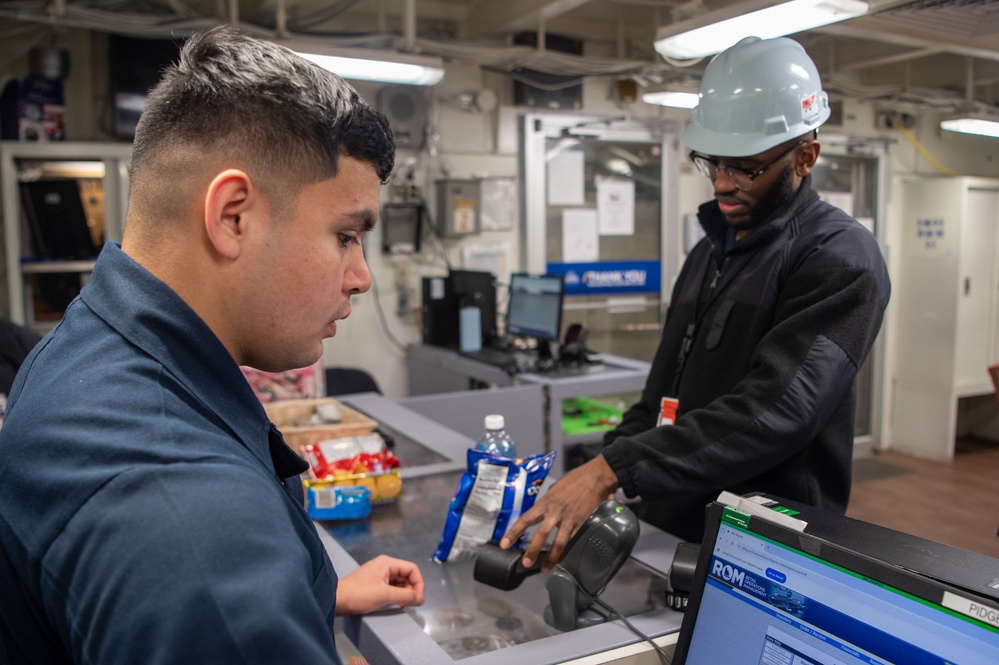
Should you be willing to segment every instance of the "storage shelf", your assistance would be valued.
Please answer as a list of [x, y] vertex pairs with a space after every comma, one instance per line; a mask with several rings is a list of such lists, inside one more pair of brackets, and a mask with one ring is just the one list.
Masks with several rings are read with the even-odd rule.
[[104, 211], [103, 232], [105, 240], [121, 240], [128, 190], [128, 171], [132, 147], [126, 143], [74, 142], [57, 142], [39, 143], [4, 141], [0, 143], [0, 199], [2, 203], [8, 299], [8, 316], [14, 322], [31, 327], [42, 333], [56, 323], [45, 318], [36, 320], [34, 308], [37, 280], [28, 278], [34, 275], [79, 274], [83, 283], [87, 281], [95, 263], [95, 259], [47, 260], [35, 259], [28, 240], [19, 184], [25, 168], [45, 166], [46, 177], [61, 178], [77, 178], [94, 186], [99, 190]]
[[91, 272], [96, 262], [95, 258], [90, 260], [62, 261], [54, 261], [22, 262], [21, 271], [25, 274], [58, 273]]

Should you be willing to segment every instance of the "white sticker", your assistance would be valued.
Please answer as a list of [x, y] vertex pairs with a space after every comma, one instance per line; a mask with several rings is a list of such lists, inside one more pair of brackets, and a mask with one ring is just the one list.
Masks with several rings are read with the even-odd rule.
[[504, 490], [508, 474], [507, 466], [489, 464], [481, 460], [477, 465], [476, 479], [471, 489], [456, 532], [447, 561], [458, 561], [477, 553], [483, 544], [491, 539], [497, 523], [503, 502]]
[[950, 592], [945, 591], [943, 595], [942, 604], [943, 606], [960, 613], [992, 626], [999, 627], [999, 609], [962, 597]]

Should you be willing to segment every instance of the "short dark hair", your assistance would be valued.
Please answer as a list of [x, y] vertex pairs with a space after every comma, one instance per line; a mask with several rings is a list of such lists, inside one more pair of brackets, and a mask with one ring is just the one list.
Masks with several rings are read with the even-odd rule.
[[301, 186], [336, 176], [341, 154], [372, 164], [384, 184], [394, 168], [395, 146], [387, 118], [371, 108], [345, 80], [279, 45], [247, 36], [224, 24], [190, 37], [181, 49], [179, 61], [166, 69], [159, 83], [151, 90], [135, 133], [132, 158], [132, 187], [147, 179], [158, 179], [182, 165], [170, 162], [175, 156], [195, 154], [219, 155], [237, 162], [232, 166], [255, 171], [267, 181], [278, 182], [297, 191]]

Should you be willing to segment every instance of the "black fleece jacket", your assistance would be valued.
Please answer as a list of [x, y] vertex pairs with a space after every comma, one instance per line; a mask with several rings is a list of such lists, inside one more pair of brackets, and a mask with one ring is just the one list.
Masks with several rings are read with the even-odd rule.
[[[699, 219], [707, 235], [691, 252], [674, 287], [662, 337], [640, 401], [628, 410], [619, 426], [605, 436], [603, 453], [628, 497], [642, 496], [638, 512], [643, 519], [685, 539], [699, 542], [703, 531], [704, 506], [724, 489], [739, 493], [762, 491], [830, 510], [844, 512], [849, 498], [856, 398], [855, 377], [876, 339], [890, 294], [890, 282], [883, 257], [874, 236], [845, 212], [820, 200], [808, 176], [789, 204], [726, 251], [727, 226], [715, 200], [700, 206]], [[680, 402], [675, 425], [656, 427], [661, 397], [676, 396]], [[688, 330], [692, 340], [681, 372], [678, 360]]]

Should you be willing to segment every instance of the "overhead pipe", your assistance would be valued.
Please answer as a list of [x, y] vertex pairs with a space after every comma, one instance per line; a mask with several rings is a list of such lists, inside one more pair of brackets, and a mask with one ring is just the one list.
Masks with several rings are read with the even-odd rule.
[[414, 52], [416, 35], [416, 15], [415, 0], [405, 0], [404, 7], [404, 45], [406, 52]]
[[965, 95], [965, 99], [968, 109], [973, 108], [975, 103], [974, 96], [974, 59], [969, 56], [966, 60], [966, 72]]
[[280, 39], [285, 39], [289, 36], [287, 26], [287, 11], [286, 0], [277, 0], [275, 16], [275, 30], [276, 36]]

